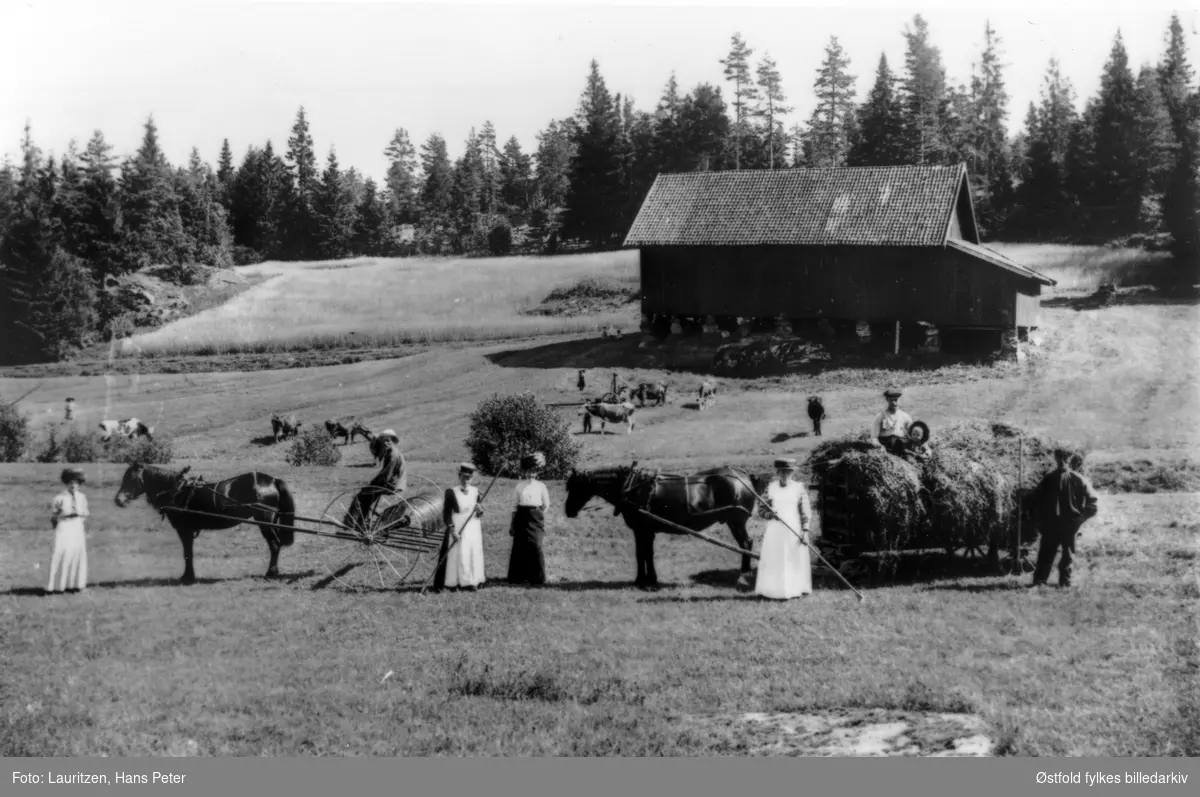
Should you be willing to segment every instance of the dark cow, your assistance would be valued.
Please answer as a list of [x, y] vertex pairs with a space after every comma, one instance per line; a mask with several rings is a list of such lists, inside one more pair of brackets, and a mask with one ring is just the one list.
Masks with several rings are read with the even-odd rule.
[[142, 437], [152, 440], [154, 428], [148, 426], [135, 417], [121, 420], [107, 420], [100, 422], [99, 427], [103, 433], [101, 438], [103, 442], [109, 442], [115, 434], [131, 439]]
[[627, 434], [632, 432], [634, 425], [634, 418], [635, 406], [630, 402], [616, 404], [600, 402], [594, 402], [583, 405], [582, 413], [584, 418], [584, 433], [591, 432], [591, 418], [600, 419], [602, 433], [607, 423], [627, 423]]
[[271, 419], [274, 438], [277, 443], [282, 438], [290, 436], [298, 436], [302, 422], [298, 421], [295, 415], [291, 414], [284, 416], [274, 412]]
[[700, 385], [699, 391], [698, 410], [704, 410], [712, 406], [715, 402], [715, 398], [716, 386], [712, 382], [706, 381]]
[[347, 444], [349, 440], [350, 431], [342, 421], [330, 420], [326, 420], [324, 425], [331, 437], [335, 439], [342, 438], [343, 444]]
[[809, 396], [807, 411], [813, 425], [813, 430], [814, 436], [821, 436], [821, 422], [827, 417], [821, 396]]
[[359, 421], [355, 421], [350, 429], [349, 443], [354, 444], [356, 436], [360, 436], [369, 443], [373, 440], [374, 435], [369, 428]]
[[653, 400], [656, 407], [666, 403], [668, 387], [665, 383], [661, 382], [650, 383], [644, 382], [639, 384], [633, 393], [633, 397], [638, 399], [640, 406], [645, 407], [647, 400]]

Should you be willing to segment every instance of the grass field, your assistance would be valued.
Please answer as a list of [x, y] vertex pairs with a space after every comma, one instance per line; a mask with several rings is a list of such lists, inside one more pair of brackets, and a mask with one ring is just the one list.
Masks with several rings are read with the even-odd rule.
[[135, 337], [130, 349], [149, 356], [355, 348], [511, 338], [589, 331], [611, 324], [629, 328], [637, 323], [635, 312], [613, 312], [574, 318], [539, 317], [522, 313], [542, 301], [555, 288], [569, 286], [588, 276], [596, 276], [637, 283], [636, 252], [619, 252], [551, 258], [454, 259], [392, 258], [292, 264], [272, 262], [238, 269], [248, 276], [269, 278], [221, 306]]
[[[807, 741], [780, 734], [764, 745], [746, 715], [777, 712], [948, 711], [981, 716], [1000, 755], [1200, 755], [1200, 497], [1192, 481], [1200, 454], [1200, 375], [1188, 365], [1200, 354], [1200, 306], [1178, 303], [1044, 309], [1045, 340], [1023, 365], [878, 370], [835, 368], [816, 375], [753, 380], [718, 379], [717, 405], [701, 414], [692, 405], [702, 374], [663, 370], [635, 341], [573, 336], [435, 347], [403, 358], [274, 371], [51, 377], [23, 403], [38, 433], [61, 417], [63, 396], [75, 396], [82, 428], [106, 418], [137, 416], [173, 438], [178, 461], [210, 479], [258, 468], [293, 483], [302, 514], [318, 514], [336, 492], [366, 483], [375, 471], [363, 444], [350, 446], [334, 468], [294, 468], [268, 439], [272, 410], [292, 411], [309, 424], [351, 415], [399, 433], [413, 474], [447, 485], [463, 457], [468, 415], [485, 395], [531, 390], [546, 402], [577, 401], [576, 370], [598, 390], [616, 369], [628, 380], [665, 379], [673, 394], [667, 406], [639, 411], [636, 431], [584, 436], [583, 465], [638, 462], [674, 471], [724, 464], [763, 467], [779, 454], [806, 457], [812, 446], [803, 398], [820, 392], [828, 408], [827, 437], [858, 432], [879, 408], [882, 384], [905, 385], [904, 407], [936, 429], [972, 417], [1009, 422], [1039, 435], [1086, 444], [1099, 481], [1115, 490], [1159, 490], [1101, 495], [1101, 513], [1082, 534], [1078, 583], [1071, 591], [1018, 589], [1016, 581], [936, 558], [908, 562], [896, 583], [870, 586], [865, 604], [826, 580], [810, 598], [781, 605], [756, 600], [736, 584], [737, 556], [696, 540], [659, 537], [656, 561], [665, 590], [635, 591], [633, 538], [606, 509], [565, 520], [562, 484], [552, 483], [547, 548], [551, 587], [535, 591], [496, 583], [476, 595], [345, 594], [323, 584], [324, 541], [302, 535], [280, 558], [287, 581], [265, 582], [267, 550], [257, 530], [206, 533], [197, 541], [197, 586], [182, 588], [180, 542], [143, 502], [123, 511], [112, 504], [121, 466], [89, 465], [91, 589], [82, 596], [41, 596], [52, 537], [46, 512], [60, 465], [0, 465], [0, 755], [524, 755], [744, 755], [811, 751]], [[484, 538], [489, 580], [502, 583], [509, 547], [504, 521], [488, 514]], [[28, 380], [1, 378], [0, 396], [15, 396], [33, 386]]]

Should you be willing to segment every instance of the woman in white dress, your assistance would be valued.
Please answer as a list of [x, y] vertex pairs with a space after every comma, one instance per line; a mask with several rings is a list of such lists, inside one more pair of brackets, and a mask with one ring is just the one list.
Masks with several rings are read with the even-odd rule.
[[769, 521], [763, 537], [755, 587], [755, 593], [767, 598], [785, 600], [812, 593], [810, 552], [807, 546], [812, 515], [806, 485], [793, 478], [797, 467], [794, 459], [778, 459], [775, 463], [778, 478], [769, 485], [764, 497], [771, 508], [761, 507], [760, 515]]
[[55, 529], [55, 538], [46, 593], [81, 592], [86, 588], [87, 576], [87, 562], [84, 520], [89, 514], [86, 497], [79, 488], [86, 481], [83, 472], [75, 468], [66, 468], [61, 477], [66, 489], [54, 498], [52, 505], [52, 516]]
[[435, 588], [464, 589], [474, 591], [485, 582], [482, 533], [480, 518], [484, 512], [479, 500], [479, 489], [471, 483], [476, 469], [471, 463], [462, 463], [459, 468], [459, 485], [447, 490], [445, 494], [443, 517], [447, 529], [443, 544], [443, 562], [435, 579]]

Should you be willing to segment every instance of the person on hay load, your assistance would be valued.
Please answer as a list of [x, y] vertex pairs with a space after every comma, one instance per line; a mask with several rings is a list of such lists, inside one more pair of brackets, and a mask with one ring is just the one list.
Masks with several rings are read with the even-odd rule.
[[87, 559], [84, 521], [89, 515], [87, 499], [79, 488], [86, 480], [84, 473], [76, 468], [66, 468], [61, 475], [61, 480], [67, 488], [55, 497], [52, 504], [52, 520], [55, 530], [55, 538], [50, 567], [49, 579], [45, 592], [49, 594], [68, 592], [78, 593], [86, 589], [87, 575]]
[[908, 413], [898, 408], [898, 402], [903, 393], [899, 389], [890, 388], [884, 392], [888, 407], [878, 414], [872, 422], [871, 437], [879, 445], [891, 453], [903, 456], [906, 447], [906, 443], [913, 420]]
[[1098, 513], [1098, 499], [1090, 481], [1072, 469], [1072, 460], [1077, 456], [1082, 463], [1082, 457], [1069, 450], [1059, 447], [1054, 452], [1057, 467], [1045, 476], [1031, 494], [1032, 506], [1039, 520], [1040, 542], [1031, 587], [1043, 586], [1047, 584], [1054, 560], [1061, 547], [1061, 556], [1058, 569], [1060, 587], [1070, 587], [1077, 534], [1082, 525]]
[[522, 458], [520, 463], [521, 479], [514, 489], [514, 507], [510, 531], [513, 542], [508, 568], [507, 581], [512, 584], [543, 585], [546, 580], [544, 554], [542, 548], [544, 532], [544, 514], [551, 506], [546, 485], [537, 479], [537, 474], [545, 464], [545, 456], [538, 451]]
[[932, 450], [929, 444], [930, 435], [929, 426], [922, 421], [916, 421], [910, 427], [904, 445], [904, 457], [914, 461], [924, 461], [931, 456]]
[[343, 524], [352, 529], [360, 529], [364, 524], [364, 520], [369, 517], [379, 499], [388, 491], [403, 494], [407, 488], [406, 461], [397, 442], [399, 438], [392, 429], [385, 429], [378, 438], [389, 438], [385, 444], [382, 467], [374, 479], [356, 495]]
[[798, 467], [795, 459], [781, 458], [774, 462], [778, 478], [767, 487], [765, 498], [770, 508], [760, 507], [760, 516], [769, 521], [762, 540], [760, 559], [754, 591], [764, 597], [781, 601], [812, 593], [811, 560], [808, 545], [812, 516], [807, 487], [802, 481], [793, 478]]
[[435, 576], [434, 589], [439, 591], [443, 588], [475, 590], [485, 582], [482, 533], [480, 519], [483, 514], [483, 507], [479, 500], [479, 489], [471, 483], [477, 469], [472, 463], [461, 463], [458, 471], [459, 485], [445, 490], [443, 518], [446, 528], [439, 557], [441, 563]]

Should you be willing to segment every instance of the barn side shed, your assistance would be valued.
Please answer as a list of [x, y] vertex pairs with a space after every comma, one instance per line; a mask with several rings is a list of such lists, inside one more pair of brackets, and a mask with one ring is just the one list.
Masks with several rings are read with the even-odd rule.
[[763, 319], [844, 321], [879, 326], [920, 322], [948, 331], [1019, 333], [1039, 325], [1041, 288], [1055, 282], [980, 244], [965, 164], [952, 167], [861, 167], [659, 174], [627, 235], [625, 246], [639, 248], [644, 328], [659, 330], [682, 318], [727, 326]]

